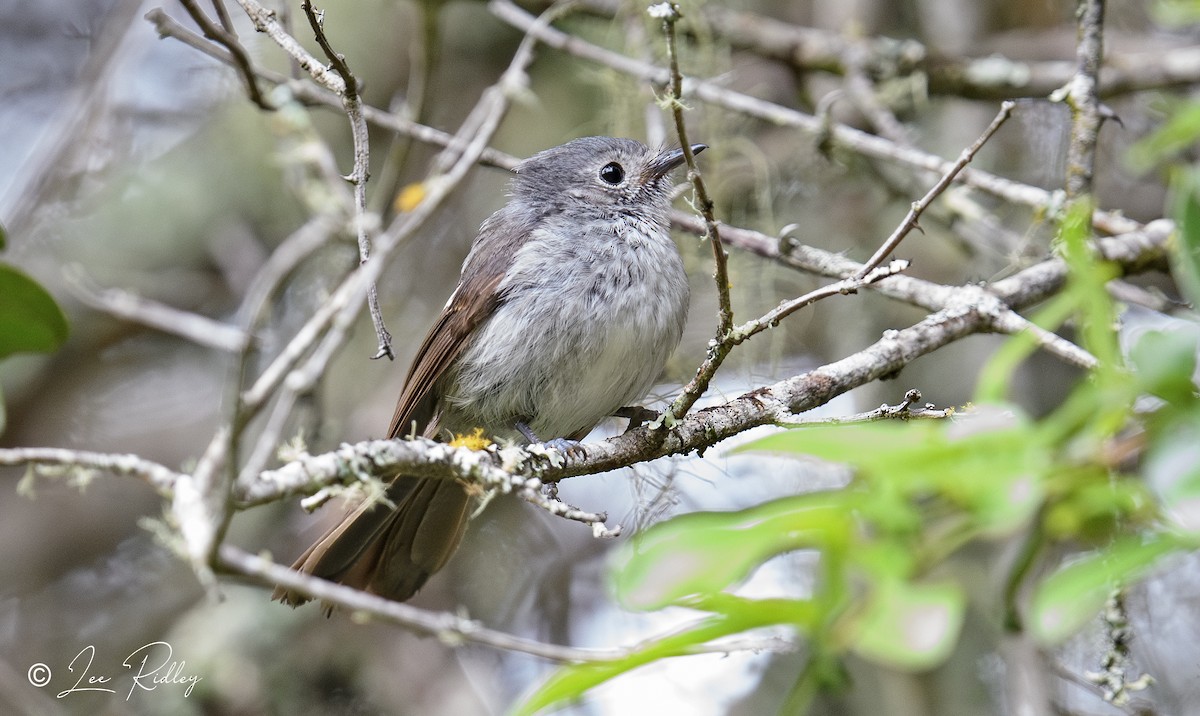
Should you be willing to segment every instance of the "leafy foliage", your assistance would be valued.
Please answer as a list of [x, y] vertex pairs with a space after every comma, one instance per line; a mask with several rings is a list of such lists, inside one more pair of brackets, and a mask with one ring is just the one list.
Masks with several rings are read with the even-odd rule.
[[[1091, 206], [1082, 201], [1068, 210], [1057, 243], [1072, 272], [1067, 291], [1043, 309], [1038, 322], [1051, 328], [1073, 318], [1082, 343], [1100, 362], [1056, 411], [1036, 421], [1003, 401], [1012, 371], [1035, 347], [1030, 337], [1016, 336], [980, 374], [980, 405], [955, 421], [873, 423], [836, 427], [807, 427], [780, 432], [739, 449], [844, 463], [853, 467], [855, 478], [846, 488], [781, 498], [738, 512], [689, 514], [661, 523], [634, 538], [617, 553], [613, 579], [618, 598], [627, 609], [654, 610], [676, 605], [707, 613], [689, 628], [642, 646], [621, 660], [563, 667], [516, 709], [521, 715], [576, 699], [592, 687], [655, 660], [688, 654], [723, 637], [766, 626], [789, 627], [806, 641], [810, 663], [797, 679], [787, 710], [801, 713], [815, 693], [842, 685], [840, 660], [849, 653], [896, 669], [923, 670], [942, 664], [954, 650], [968, 606], [968, 590], [941, 568], [949, 558], [975, 542], [1010, 538], [1024, 545], [1009, 574], [999, 576], [1006, 599], [995, 620], [1011, 630], [1028, 630], [1040, 643], [1052, 647], [1077, 632], [1099, 613], [1112, 590], [1146, 575], [1163, 557], [1198, 545], [1197, 525], [1170, 520], [1200, 494], [1200, 460], [1192, 459], [1200, 442], [1200, 404], [1194, 384], [1198, 330], [1148, 332], [1123, 357], [1115, 328], [1116, 308], [1105, 287], [1115, 272], [1096, 256], [1089, 241]], [[735, 594], [736, 588], [769, 559], [796, 550], [815, 550], [820, 559], [812, 594], [778, 599], [750, 599]], [[1123, 455], [1145, 444], [1145, 465], [1183, 466], [1163, 490], [1132, 469]], [[1176, 254], [1176, 273], [1200, 272], [1200, 240], [1193, 234]], [[1178, 213], [1184, 233], [1200, 230], [1200, 208], [1193, 186]], [[1063, 552], [1071, 556], [1046, 576], [1032, 567]], [[1133, 408], [1149, 395], [1156, 406], [1144, 417]]]

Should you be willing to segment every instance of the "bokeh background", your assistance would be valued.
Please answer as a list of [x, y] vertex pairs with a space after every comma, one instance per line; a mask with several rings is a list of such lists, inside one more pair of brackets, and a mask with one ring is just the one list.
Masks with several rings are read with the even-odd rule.
[[[10, 234], [4, 258], [39, 279], [66, 308], [72, 338], [55, 356], [19, 356], [0, 364], [7, 420], [2, 446], [57, 446], [134, 454], [182, 468], [197, 460], [220, 419], [234, 365], [223, 353], [95, 312], [76, 299], [72, 281], [124, 290], [218, 319], [231, 319], [251, 279], [275, 246], [306, 218], [288, 173], [294, 168], [270, 115], [250, 105], [232, 71], [178, 42], [159, 38], [143, 14], [158, 6], [191, 28], [178, 4], [134, 0], [0, 0], [0, 217]], [[224, 580], [220, 602], [205, 597], [190, 569], [154, 538], [164, 505], [150, 487], [107, 475], [28, 480], [20, 469], [0, 472], [0, 714], [497, 714], [550, 667], [534, 659], [476, 647], [454, 649], [394, 628], [278, 606], [262, 589]], [[804, 242], [864, 260], [927, 186], [901, 167], [818, 151], [813, 137], [698, 105], [689, 116], [694, 139], [712, 146], [702, 157], [721, 218], [775, 235], [785, 228]], [[424, 607], [462, 611], [495, 628], [576, 645], [623, 645], [668, 628], [671, 623], [621, 613], [604, 593], [604, 541], [513, 501], [497, 499], [473, 525], [461, 553], [414, 601]], [[288, 435], [301, 433], [313, 453], [384, 433], [412, 350], [447, 297], [476, 226], [504, 201], [504, 172], [480, 167], [416, 241], [401, 249], [380, 286], [384, 314], [396, 339], [397, 361], [370, 361], [375, 337], [364, 319], [317, 390], [300, 406]], [[322, 5], [330, 38], [362, 79], [369, 105], [402, 107], [424, 60], [433, 61], [418, 118], [451, 132], [505, 67], [521, 36], [475, 1], [330, 0]], [[1066, 61], [1074, 57], [1073, 3], [1062, 0], [745, 0], [728, 6], [856, 36], [911, 37], [944, 54]], [[628, 529], [683, 511], [732, 508], [845, 479], [838, 470], [724, 456], [718, 447], [706, 455], [566, 482], [561, 495], [584, 509], [605, 510]], [[670, 141], [650, 90], [603, 68], [542, 48], [530, 71], [530, 94], [509, 113], [493, 145], [519, 157], [588, 133]], [[802, 656], [751, 654], [690, 660], [682, 668], [654, 667], [599, 691], [578, 713], [764, 713], [776, 708]], [[849, 354], [922, 313], [868, 293], [822, 302], [737, 350], [712, 393], [716, 400]], [[854, 663], [855, 688], [828, 713], [1003, 714], [994, 629], [981, 615], [950, 664], [918, 677]], [[917, 276], [952, 284], [992, 278], [1045, 254], [1051, 229], [1027, 210], [992, 203], [1003, 225], [974, 230], [929, 216], [902, 249]], [[1182, 567], [1135, 596], [1133, 612], [1153, 624], [1153, 648], [1140, 656], [1182, 666], [1158, 693], [1163, 713], [1190, 713], [1200, 701], [1195, 584]], [[1103, 128], [1096, 187], [1099, 203], [1142, 221], [1163, 216], [1164, 179], [1128, 168], [1128, 147], [1159, 125], [1180, 90], [1112, 98], [1123, 124]], [[721, 77], [730, 87], [807, 111], [840, 87], [841, 77], [793, 70], [700, 33], [683, 54], [688, 73]], [[1068, 126], [1064, 107], [1027, 100], [977, 160], [980, 167], [1041, 187], [1061, 187]], [[896, 379], [860, 389], [824, 409], [834, 415], [897, 402], [911, 386], [942, 407], [969, 400], [979, 365], [1002, 339], [973, 336], [909, 367]], [[998, 105], [918, 92], [900, 102], [900, 115], [921, 148], [951, 158], [980, 134]], [[348, 241], [320, 252], [290, 283], [262, 337], [266, 346], [281, 346], [358, 258]], [[691, 237], [678, 238], [695, 290], [689, 329], [658, 390], [668, 396], [693, 372], [716, 323], [708, 250]], [[321, 532], [322, 519], [284, 503], [248, 511], [234, 519], [230, 541], [289, 560]], [[1166, 26], [1145, 0], [1108, 2], [1107, 51], [1148, 52], [1197, 44], [1197, 28]], [[818, 280], [737, 252], [732, 260], [734, 306], [743, 320], [820, 284]], [[393, 191], [423, 177], [434, 150], [373, 130], [373, 207], [388, 212]], [[572, 16], [562, 27], [635, 57], [662, 58], [661, 39], [635, 2], [618, 17]], [[181, 674], [203, 677], [186, 697], [181, 683], [131, 693], [125, 657], [156, 640], [170, 643]], [[1034, 414], [1054, 405], [1078, 375], [1049, 358], [1035, 357], [1019, 374], [1017, 397]], [[800, 554], [763, 571], [746, 589], [804, 589], [806, 559]], [[339, 112], [314, 108], [311, 119], [349, 172], [351, 151], [347, 122]], [[230, 7], [254, 60], [286, 72], [288, 63]], [[94, 647], [89, 675], [112, 677], [118, 692], [58, 695], [83, 674]], [[1086, 694], [1066, 688], [1062, 703], [1080, 713], [1117, 713]], [[985, 554], [965, 565], [983, 595], [996, 587]], [[48, 687], [31, 687], [26, 670], [41, 662], [54, 672]], [[1101, 648], [1085, 636], [1069, 648], [1082, 662]], [[862, 124], [849, 102], [834, 102], [836, 119]], [[392, 150], [407, 157], [394, 173], [383, 162]]]

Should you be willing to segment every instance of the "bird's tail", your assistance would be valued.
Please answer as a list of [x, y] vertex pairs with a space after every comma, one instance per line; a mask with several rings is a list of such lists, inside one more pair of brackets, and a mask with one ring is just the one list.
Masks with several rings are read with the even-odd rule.
[[[391, 504], [378, 500], [365, 500], [349, 511], [345, 517], [296, 560], [293, 569], [399, 601], [410, 599], [433, 573], [442, 568], [453, 554], [462, 538], [469, 515], [469, 495], [456, 481], [397, 477], [388, 488], [387, 497]], [[278, 586], [271, 597], [294, 606], [306, 603], [310, 598], [296, 590]]]

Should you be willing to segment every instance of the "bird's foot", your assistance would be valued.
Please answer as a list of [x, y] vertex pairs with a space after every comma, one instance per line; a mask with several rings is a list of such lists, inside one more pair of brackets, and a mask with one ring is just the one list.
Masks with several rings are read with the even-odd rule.
[[543, 446], [561, 453], [569, 457], [581, 458], [586, 457], [586, 451], [580, 441], [560, 437], [545, 441], [539, 438], [526, 423], [518, 420], [515, 424], [516, 430], [531, 443]]

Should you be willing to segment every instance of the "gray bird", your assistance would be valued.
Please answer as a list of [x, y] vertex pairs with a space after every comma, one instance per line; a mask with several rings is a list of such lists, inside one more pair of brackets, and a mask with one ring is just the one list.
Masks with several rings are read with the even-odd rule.
[[[517, 165], [508, 203], [484, 222], [463, 265], [459, 283], [414, 357], [388, 432], [391, 439], [415, 433], [438, 440], [482, 429], [487, 437], [526, 441], [582, 439], [602, 419], [643, 398], [681, 338], [690, 296], [683, 264], [669, 233], [668, 215], [672, 185], [666, 175], [684, 162], [682, 149], [655, 152], [636, 140], [588, 136], [539, 153]], [[465, 530], [473, 500], [459, 482], [398, 476], [391, 480], [386, 495], [395, 508], [378, 501], [362, 501], [294, 563], [298, 570], [400, 601], [408, 599], [451, 558]], [[303, 594], [281, 588], [273, 596], [295, 606], [308, 600]]]

